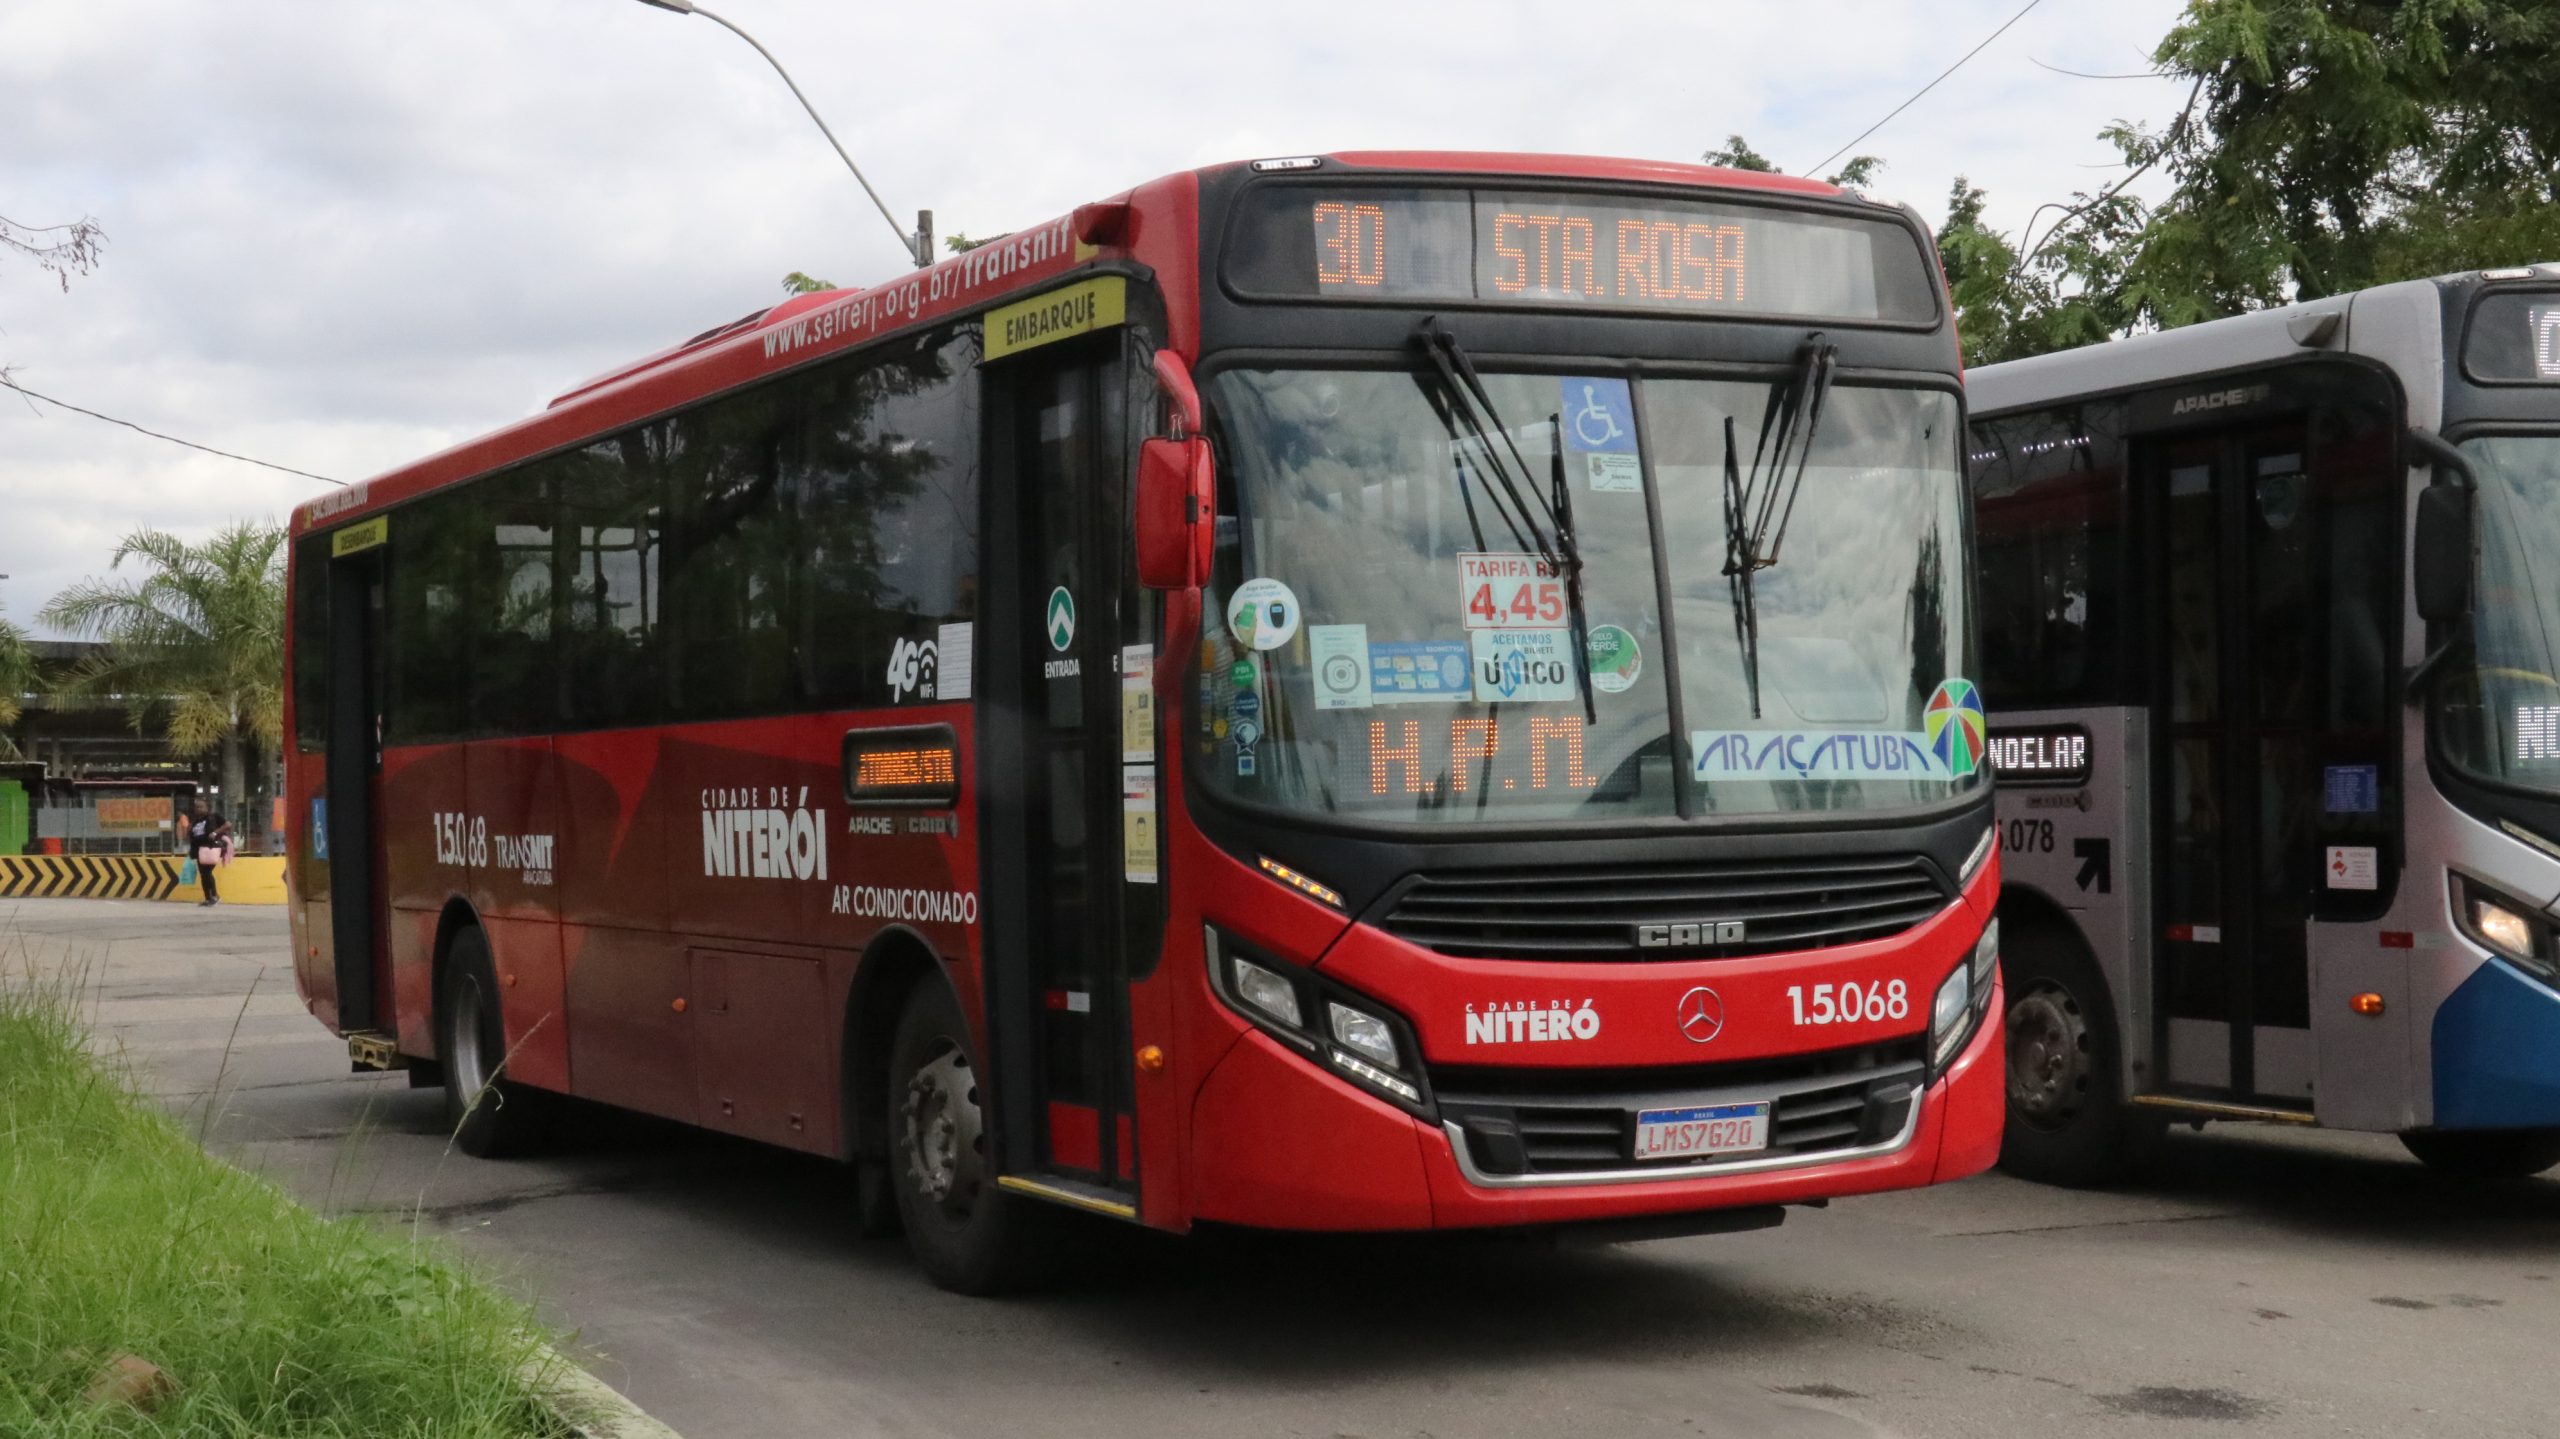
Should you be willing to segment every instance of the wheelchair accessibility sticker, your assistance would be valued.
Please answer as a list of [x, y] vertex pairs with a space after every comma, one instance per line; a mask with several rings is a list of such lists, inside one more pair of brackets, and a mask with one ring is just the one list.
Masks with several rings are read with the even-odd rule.
[[1582, 457], [1589, 489], [1596, 493], [1641, 493], [1641, 475], [1630, 390], [1626, 380], [1606, 377], [1566, 377], [1560, 380], [1560, 417], [1566, 449]]

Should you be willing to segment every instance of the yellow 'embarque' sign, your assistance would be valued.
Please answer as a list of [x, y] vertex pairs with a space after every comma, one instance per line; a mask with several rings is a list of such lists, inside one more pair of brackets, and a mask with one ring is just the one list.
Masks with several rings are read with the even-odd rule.
[[383, 515], [342, 528], [332, 533], [332, 558], [344, 557], [381, 545], [387, 541], [388, 515]]
[[986, 313], [982, 358], [991, 360], [1045, 344], [1121, 325], [1126, 317], [1126, 281], [1122, 276], [1102, 276], [1042, 294], [1028, 300], [995, 308]]

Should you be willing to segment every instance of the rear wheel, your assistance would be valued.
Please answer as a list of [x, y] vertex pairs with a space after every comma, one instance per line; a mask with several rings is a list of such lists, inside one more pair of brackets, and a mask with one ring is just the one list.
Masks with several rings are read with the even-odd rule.
[[2560, 1165], [2560, 1127], [2477, 1131], [2410, 1131], [2399, 1136], [2407, 1150], [2428, 1167], [2456, 1177], [2478, 1180], [2521, 1179]]
[[956, 1002], [943, 987], [929, 979], [917, 986], [904, 1007], [892, 1046], [889, 1093], [887, 1181], [908, 1241], [923, 1269], [938, 1285], [958, 1292], [983, 1295], [1015, 1290], [1044, 1276], [1056, 1246], [1050, 1242], [1062, 1217], [1045, 1206], [999, 1188], [980, 1075]]
[[2100, 973], [2075, 943], [2046, 924], [2019, 924], [2007, 929], [2002, 962], [2009, 1000], [2006, 1017], [2007, 1112], [2000, 1163], [2010, 1174], [2072, 1188], [2099, 1185], [2121, 1178], [2130, 1165], [2135, 1134], [2121, 1093], [2120, 1042]]
[[447, 1122], [457, 1148], [476, 1157], [499, 1157], [526, 1152], [538, 1146], [544, 1130], [544, 1094], [508, 1080], [504, 1074], [506, 1050], [494, 969], [485, 936], [474, 926], [457, 933], [449, 950], [436, 1009]]

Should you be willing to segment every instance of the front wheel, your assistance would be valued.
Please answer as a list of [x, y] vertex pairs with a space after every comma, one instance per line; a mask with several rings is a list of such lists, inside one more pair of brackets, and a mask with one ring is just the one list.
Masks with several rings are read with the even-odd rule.
[[948, 991], [928, 979], [908, 998], [892, 1044], [887, 1178], [901, 1223], [919, 1263], [936, 1284], [958, 1292], [982, 1296], [1017, 1289], [1044, 1276], [1056, 1247], [1050, 1241], [1062, 1216], [1031, 1200], [1006, 1192], [996, 1184], [997, 1164], [985, 1111], [987, 1098], [958, 1008]]
[[2455, 1177], [2474, 1180], [2509, 1180], [2530, 1177], [2560, 1164], [2560, 1128], [2465, 1131], [2409, 1131], [2399, 1136], [2406, 1149], [2427, 1167]]
[[2120, 1044], [2101, 974], [2075, 944], [2045, 925], [2018, 924], [2010, 929], [2011, 945], [2001, 958], [2010, 1002], [2005, 1016], [2007, 1109], [2000, 1164], [2019, 1177], [2070, 1187], [2098, 1186], [2121, 1178], [2131, 1163], [2134, 1132], [2120, 1091]]

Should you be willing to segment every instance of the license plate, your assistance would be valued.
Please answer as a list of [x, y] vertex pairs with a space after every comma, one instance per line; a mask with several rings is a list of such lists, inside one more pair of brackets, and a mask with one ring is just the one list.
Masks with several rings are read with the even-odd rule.
[[1638, 1161], [1661, 1160], [1749, 1152], [1765, 1149], [1769, 1144], [1770, 1103], [1759, 1102], [1638, 1111], [1633, 1157]]

